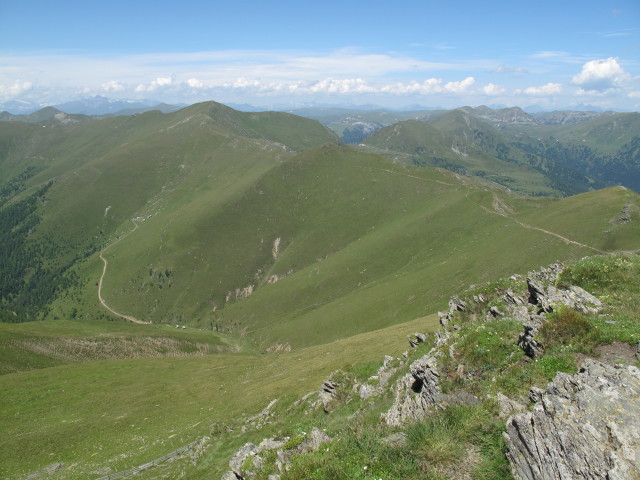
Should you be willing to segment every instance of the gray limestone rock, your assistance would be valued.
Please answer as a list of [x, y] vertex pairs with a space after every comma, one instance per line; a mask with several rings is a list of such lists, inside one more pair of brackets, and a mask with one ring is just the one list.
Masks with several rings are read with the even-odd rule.
[[367, 399], [382, 394], [390, 378], [398, 369], [393, 367], [393, 357], [386, 355], [385, 356], [383, 364], [377, 371], [376, 375], [370, 377], [368, 380], [375, 383], [358, 384], [354, 385], [354, 389], [362, 399]]
[[382, 443], [394, 447], [400, 447], [408, 445], [407, 435], [402, 432], [398, 432], [389, 435], [383, 438], [382, 439]]
[[427, 338], [427, 334], [419, 332], [416, 332], [413, 339], [411, 336], [407, 335], [407, 339], [411, 347], [414, 348], [419, 344], [425, 342]]
[[538, 389], [532, 397], [538, 400], [533, 411], [512, 416], [508, 419], [504, 436], [508, 449], [508, 456], [514, 476], [518, 479], [533, 480], [587, 479], [618, 480], [640, 478], [640, 417], [638, 407], [640, 399], [640, 369], [633, 366], [610, 366], [587, 358], [580, 373], [573, 375], [559, 373], [544, 392]]
[[501, 393], [497, 393], [497, 399], [499, 407], [499, 416], [504, 419], [508, 418], [511, 414], [516, 413], [521, 413], [527, 411], [527, 406], [521, 402], [510, 398]]
[[297, 453], [308, 453], [313, 452], [317, 450], [324, 444], [332, 441], [332, 438], [323, 431], [315, 427], [314, 427], [308, 436], [297, 448]]
[[319, 393], [319, 401], [322, 405], [325, 412], [329, 413], [333, 408], [333, 401], [337, 395], [337, 390], [340, 386], [340, 384], [333, 380], [334, 374], [337, 372], [333, 372], [323, 383], [323, 385]]
[[439, 380], [439, 375], [437, 367], [437, 360], [435, 356], [427, 354], [411, 364], [410, 373], [401, 378], [396, 385], [395, 390], [396, 395], [394, 403], [388, 412], [382, 415], [387, 425], [398, 426], [412, 420], [422, 419], [430, 408], [442, 408], [440, 388], [438, 384]]
[[535, 335], [539, 329], [539, 325], [532, 323], [528, 323], [524, 325], [525, 332], [520, 336], [518, 345], [522, 348], [527, 356], [531, 358], [536, 358], [544, 353], [544, 349], [543, 345], [534, 338]]
[[465, 311], [467, 307], [466, 302], [456, 296], [452, 296], [449, 301], [449, 305], [450, 309], [451, 312], [458, 311]]

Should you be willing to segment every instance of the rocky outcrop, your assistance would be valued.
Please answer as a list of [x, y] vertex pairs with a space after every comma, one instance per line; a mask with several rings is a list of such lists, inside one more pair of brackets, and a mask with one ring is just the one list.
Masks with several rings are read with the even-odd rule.
[[513, 473], [517, 479], [532, 480], [581, 479], [624, 480], [640, 478], [640, 416], [637, 411], [640, 400], [640, 370], [633, 366], [611, 366], [587, 358], [579, 374], [572, 375], [559, 373], [544, 391], [537, 390], [531, 395], [538, 400], [532, 412], [512, 416], [508, 420], [504, 436]]
[[[262, 440], [259, 445], [247, 443], [236, 452], [229, 463], [229, 470], [222, 476], [222, 480], [247, 480], [255, 477], [260, 473], [275, 472], [267, 476], [273, 480], [279, 479], [281, 474], [290, 468], [294, 456], [311, 453], [317, 450], [323, 445], [333, 440], [323, 431], [314, 427], [308, 435], [304, 433], [303, 438], [298, 442], [292, 442], [290, 437], [279, 440], [273, 437]], [[267, 457], [276, 459], [273, 463], [266, 461]]]
[[356, 383], [353, 388], [357, 393], [359, 397], [363, 399], [368, 399], [382, 394], [387, 386], [390, 379], [397, 370], [393, 363], [394, 361], [393, 357], [386, 355], [382, 366], [378, 369], [377, 373], [369, 378], [367, 383], [362, 384]]
[[[456, 360], [456, 339], [462, 324], [466, 322], [489, 321], [499, 318], [515, 320], [523, 324], [524, 332], [518, 339], [514, 339], [529, 358], [536, 358], [544, 353], [544, 347], [536, 335], [544, 323], [546, 314], [555, 311], [559, 308], [573, 308], [587, 314], [596, 313], [601, 306], [600, 300], [575, 285], [565, 289], [556, 286], [559, 275], [564, 267], [562, 263], [557, 263], [527, 274], [526, 284], [520, 276], [510, 277], [514, 284], [522, 285], [516, 289], [508, 288], [496, 299], [489, 303], [484, 294], [475, 294], [465, 298], [458, 296], [450, 297], [448, 313], [438, 312], [441, 328], [435, 333], [435, 346], [424, 356], [411, 364], [410, 373], [401, 378], [394, 388], [395, 400], [389, 411], [383, 415], [383, 420], [389, 425], [396, 426], [425, 417], [429, 409], [440, 409], [451, 403], [466, 403], [478, 401], [475, 397], [460, 391], [454, 396], [442, 394], [439, 385], [440, 373], [438, 363], [439, 356], [447, 349], [452, 360]], [[455, 371], [455, 377], [466, 377], [466, 365], [458, 364]], [[411, 347], [417, 346], [418, 342], [410, 338]]]
[[428, 354], [410, 364], [410, 373], [401, 378], [395, 387], [395, 400], [389, 411], [381, 416], [388, 426], [399, 426], [408, 422], [424, 418], [427, 411], [434, 407], [442, 407], [439, 379], [440, 375], [437, 368], [437, 360], [435, 356]]
[[[298, 407], [306, 403], [305, 413], [321, 408], [327, 413], [358, 398], [367, 400], [391, 391], [394, 397], [393, 405], [381, 418], [390, 427], [401, 427], [456, 404], [473, 404], [483, 401], [469, 392], [483, 393], [468, 382], [495, 382], [494, 370], [485, 373], [469, 355], [469, 335], [486, 330], [493, 336], [495, 326], [508, 327], [502, 340], [509, 346], [510, 358], [525, 365], [532, 364], [513, 348], [517, 343], [530, 358], [537, 358], [545, 353], [537, 334], [551, 313], [568, 307], [589, 315], [597, 313], [602, 306], [599, 300], [581, 288], [558, 286], [558, 278], [563, 268], [563, 264], [555, 264], [522, 277], [515, 275], [492, 291], [481, 286], [472, 295], [451, 297], [447, 313], [439, 313], [441, 327], [432, 337], [418, 332], [408, 338], [415, 359], [417, 351], [427, 351], [426, 343], [433, 348], [409, 364], [409, 372], [396, 381], [398, 371], [410, 361], [406, 351], [401, 358], [386, 357], [378, 372], [362, 383], [357, 383], [354, 374], [339, 370], [333, 373], [323, 382], [322, 389], [306, 396], [293, 406]], [[505, 440], [514, 476], [521, 480], [547, 480], [589, 479], [616, 480], [640, 478], [640, 416], [636, 413], [640, 395], [640, 371], [637, 367], [611, 366], [587, 358], [580, 373], [575, 375], [558, 374], [545, 390], [533, 387], [528, 396], [511, 399], [500, 393], [494, 396], [499, 408], [496, 413], [506, 424]], [[323, 443], [331, 440], [323, 431], [314, 428], [311, 434], [282, 440], [266, 439], [259, 445], [248, 444], [239, 450], [230, 464], [225, 480], [247, 479], [257, 476], [276, 480], [288, 469], [294, 456], [314, 451]], [[640, 346], [625, 344], [625, 348], [611, 344], [610, 358], [624, 358], [632, 362], [640, 355]], [[401, 431], [385, 436], [383, 442], [393, 447], [406, 445], [407, 437]], [[269, 418], [268, 408], [254, 419]], [[518, 337], [519, 328], [515, 321], [522, 325], [524, 332]], [[362, 402], [356, 416], [369, 402]], [[271, 466], [265, 465], [264, 458], [270, 458]], [[448, 388], [440, 387], [446, 377]]]
[[323, 410], [327, 413], [334, 409], [338, 394], [339, 389], [343, 386], [341, 382], [336, 379], [338, 372], [336, 371], [331, 374], [323, 383], [322, 387], [318, 395], [318, 403], [322, 405]]
[[274, 399], [258, 414], [248, 418], [245, 423], [246, 425], [242, 427], [243, 431], [247, 431], [249, 428], [254, 429], [261, 429], [266, 425], [270, 424], [272, 419], [273, 415], [272, 409], [279, 399]]

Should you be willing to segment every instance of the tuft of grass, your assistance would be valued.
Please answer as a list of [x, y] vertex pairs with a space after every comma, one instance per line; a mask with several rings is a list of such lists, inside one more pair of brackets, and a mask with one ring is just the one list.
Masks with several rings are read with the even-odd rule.
[[513, 320], [497, 319], [486, 322], [480, 323], [471, 323], [465, 326], [461, 335], [461, 340], [455, 345], [459, 356], [457, 362], [463, 364], [477, 376], [485, 375], [505, 367], [513, 362], [513, 357], [519, 355], [520, 351], [516, 341], [522, 329], [521, 323]]
[[556, 348], [560, 346], [566, 346], [585, 353], [590, 352], [595, 347], [591, 334], [592, 326], [586, 317], [578, 311], [568, 308], [563, 308], [552, 313], [547, 316], [547, 320], [539, 331], [543, 344], [547, 348]]
[[565, 287], [572, 285], [577, 285], [590, 292], [601, 295], [605, 292], [622, 292], [632, 290], [636, 290], [640, 281], [640, 262], [636, 256], [620, 254], [616, 255], [588, 257], [564, 270], [558, 278], [558, 286]]

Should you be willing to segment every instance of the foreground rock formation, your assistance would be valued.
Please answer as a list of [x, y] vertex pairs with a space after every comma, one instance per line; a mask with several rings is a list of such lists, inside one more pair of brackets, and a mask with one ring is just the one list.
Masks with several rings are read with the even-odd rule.
[[[476, 382], [496, 382], [496, 377], [487, 376], [471, 362], [467, 365], [460, 353], [471, 340], [477, 347], [478, 337], [469, 337], [485, 329], [490, 322], [510, 325], [504, 341], [510, 345], [504, 366], [512, 367], [517, 363], [531, 365], [545, 355], [544, 339], [551, 340], [543, 328], [550, 313], [570, 309], [588, 315], [597, 314], [602, 307], [600, 300], [577, 286], [560, 287], [557, 282], [564, 265], [555, 264], [522, 277], [515, 276], [494, 291], [451, 297], [447, 313], [439, 313], [441, 328], [432, 336], [418, 333], [408, 338], [410, 346], [415, 349], [428, 342], [431, 347], [426, 354], [410, 362], [407, 351], [399, 359], [387, 356], [376, 374], [363, 381], [339, 370], [328, 376], [320, 391], [304, 396], [295, 406], [307, 405], [307, 411], [324, 411], [327, 415], [357, 398], [372, 404], [374, 397], [392, 396], [393, 402], [381, 419], [388, 427], [401, 428], [434, 415], [452, 405], [478, 405], [490, 398], [497, 401], [500, 413], [497, 418], [506, 419], [504, 439], [508, 449], [507, 455], [514, 477], [519, 480], [617, 480], [640, 479], [640, 370], [636, 366], [607, 364], [582, 355], [582, 368], [576, 375], [558, 373], [545, 389], [531, 388], [529, 398], [510, 398], [491, 389], [489, 395], [471, 387]], [[324, 443], [335, 441], [315, 427], [309, 436], [299, 441], [266, 439], [259, 445], [247, 444], [239, 450], [231, 461], [224, 480], [251, 478], [264, 471], [275, 472], [267, 478], [275, 480], [289, 468], [292, 457], [315, 451]], [[406, 433], [395, 432], [382, 440], [386, 445], [406, 445]], [[640, 353], [640, 346], [624, 344], [638, 353], [626, 356], [633, 362]], [[275, 458], [275, 465], [265, 470], [264, 458]], [[452, 379], [457, 381], [455, 388], [443, 383]], [[459, 474], [456, 478], [473, 478]], [[448, 476], [446, 468], [439, 473]], [[457, 461], [456, 468], [464, 467]]]
[[628, 480], [640, 478], [640, 369], [633, 366], [611, 366], [587, 358], [579, 374], [572, 375], [559, 373], [544, 391], [532, 391], [534, 398], [539, 397], [533, 411], [512, 416], [508, 420], [504, 436], [513, 473], [516, 478], [528, 480], [584, 479]]

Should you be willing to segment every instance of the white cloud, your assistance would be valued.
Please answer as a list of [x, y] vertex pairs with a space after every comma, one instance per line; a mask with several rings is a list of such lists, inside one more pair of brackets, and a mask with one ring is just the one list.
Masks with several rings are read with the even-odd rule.
[[593, 60], [584, 64], [581, 72], [572, 78], [572, 83], [580, 87], [585, 92], [603, 92], [611, 89], [620, 88], [631, 80], [631, 76], [623, 70], [616, 58], [611, 57], [606, 59]]
[[475, 78], [470, 76], [461, 81], [455, 82], [449, 82], [444, 86], [445, 90], [456, 93], [463, 93], [468, 90], [469, 87], [475, 83]]
[[545, 96], [557, 94], [561, 93], [562, 89], [562, 85], [558, 83], [548, 83], [541, 86], [535, 86], [529, 87], [523, 90], [518, 89], [514, 92], [517, 94], [523, 93], [527, 95], [538, 96]]
[[259, 80], [240, 77], [232, 82], [224, 83], [223, 88], [243, 90], [248, 93], [273, 94], [283, 93], [300, 95], [309, 94], [338, 94], [342, 95], [357, 94], [387, 94], [399, 96], [406, 95], [427, 95], [439, 93], [466, 93], [475, 82], [474, 77], [468, 77], [460, 81], [452, 81], [443, 85], [443, 80], [438, 78], [429, 78], [421, 82], [413, 81], [409, 82], [381, 83], [374, 85], [361, 78], [329, 78], [313, 81], [296, 81], [266, 82]]
[[203, 82], [195, 78], [189, 78], [186, 83], [192, 88], [204, 88], [204, 86], [205, 86]]
[[4, 85], [0, 84], [0, 97], [7, 99], [15, 97], [24, 93], [32, 88], [32, 82], [24, 82], [17, 80], [12, 84], [8, 85]]
[[429, 78], [420, 83], [420, 82], [415, 81], [407, 83], [400, 82], [384, 85], [379, 89], [381, 93], [388, 93], [396, 95], [415, 94], [419, 94], [426, 95], [435, 93], [439, 93], [443, 91], [442, 85], [442, 80], [437, 78]]
[[492, 84], [494, 83], [490, 83], [488, 84], [481, 89], [484, 94], [493, 96], [496, 95], [501, 95], [505, 93], [506, 93], [506, 89], [498, 85]]
[[565, 57], [569, 55], [567, 52], [561, 51], [542, 51], [531, 55], [531, 57], [540, 59], [557, 58]]
[[117, 92], [125, 90], [125, 86], [118, 81], [114, 80], [113, 80], [106, 82], [101, 85], [102, 89], [107, 92]]
[[[511, 59], [512, 64], [496, 59], [462, 59], [449, 54], [446, 61], [435, 62], [426, 57], [390, 52], [363, 52], [355, 47], [319, 52], [288, 50], [238, 50], [105, 56], [61, 55], [0, 55], [0, 100], [21, 99], [43, 104], [53, 104], [70, 99], [108, 93], [115, 98], [150, 98], [161, 101], [190, 103], [210, 99], [226, 102], [243, 102], [261, 105], [295, 101], [322, 101], [338, 96], [353, 102], [358, 101], [400, 106], [404, 101], [402, 97], [413, 97], [411, 101], [446, 105], [482, 103], [487, 96], [500, 96], [501, 103], [516, 104], [523, 101], [523, 96], [537, 97], [536, 102], [565, 102], [574, 93], [590, 99], [580, 101], [594, 103], [593, 99], [609, 102], [608, 108], [627, 108], [631, 98], [638, 98], [640, 76], [636, 70], [625, 73], [620, 59], [593, 60], [585, 57], [572, 57], [563, 51], [543, 51], [527, 57]], [[540, 80], [523, 83], [517, 79], [525, 74], [536, 75]], [[582, 72], [573, 77], [574, 88], [567, 87], [572, 76], [582, 68]], [[575, 64], [568, 75], [563, 64]], [[630, 70], [637, 67], [631, 60], [625, 67]], [[423, 46], [433, 48], [433, 43]]]
[[356, 93], [371, 93], [375, 91], [375, 89], [367, 84], [362, 78], [333, 79], [329, 78], [315, 83], [308, 88], [311, 93], [317, 93], [321, 92], [326, 93], [339, 93], [343, 94]]
[[153, 92], [159, 89], [159, 88], [168, 86], [173, 83], [173, 79], [170, 77], [158, 77], [148, 85], [140, 84], [135, 89], [136, 92]]

